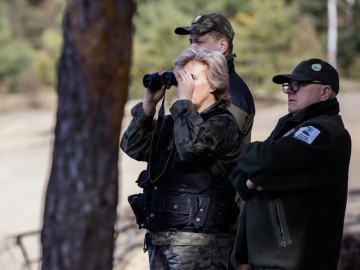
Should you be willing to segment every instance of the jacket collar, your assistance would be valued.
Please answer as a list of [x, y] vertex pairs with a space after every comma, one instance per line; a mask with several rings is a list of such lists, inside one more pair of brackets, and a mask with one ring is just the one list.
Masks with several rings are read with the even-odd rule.
[[340, 110], [339, 105], [337, 98], [333, 99], [322, 102], [315, 103], [299, 111], [298, 113], [294, 114], [289, 113], [284, 117], [289, 121], [301, 122], [321, 115], [328, 115], [330, 116], [339, 114]]
[[232, 54], [230, 54], [226, 56], [228, 71], [233, 71], [235, 69], [234, 64], [234, 55]]

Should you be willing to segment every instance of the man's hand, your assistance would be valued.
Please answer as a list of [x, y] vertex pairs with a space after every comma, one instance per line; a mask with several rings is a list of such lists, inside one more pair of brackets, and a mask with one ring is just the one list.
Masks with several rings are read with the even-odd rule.
[[263, 191], [264, 189], [260, 186], [255, 185], [249, 178], [246, 182], [246, 186], [250, 189], [252, 190]]

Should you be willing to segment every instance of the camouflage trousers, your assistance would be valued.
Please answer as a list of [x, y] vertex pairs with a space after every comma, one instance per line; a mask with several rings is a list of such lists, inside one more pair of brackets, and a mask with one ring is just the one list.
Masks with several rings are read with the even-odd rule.
[[231, 251], [230, 235], [227, 233], [207, 234], [188, 232], [149, 232], [149, 242], [148, 250], [150, 270], [223, 270], [228, 269], [230, 251]]

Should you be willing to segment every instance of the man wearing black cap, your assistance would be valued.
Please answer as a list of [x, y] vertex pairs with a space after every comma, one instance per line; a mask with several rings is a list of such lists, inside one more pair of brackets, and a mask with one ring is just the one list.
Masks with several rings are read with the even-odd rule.
[[203, 47], [214, 50], [221, 51], [225, 56], [228, 62], [229, 80], [231, 101], [232, 103], [229, 109], [235, 118], [242, 134], [242, 139], [245, 144], [251, 140], [251, 133], [255, 112], [255, 107], [252, 95], [249, 89], [245, 83], [235, 71], [234, 65], [233, 40], [235, 34], [230, 23], [223, 15], [216, 13], [199, 14], [195, 17], [190, 26], [178, 27], [175, 29], [175, 33], [179, 35], [189, 35], [190, 47]]
[[336, 270], [340, 251], [347, 195], [348, 172], [351, 153], [351, 139], [339, 113], [339, 104], [336, 97], [339, 91], [339, 79], [337, 71], [329, 64], [319, 59], [309, 59], [298, 64], [291, 74], [281, 74], [273, 77], [273, 83], [282, 84], [282, 89], [288, 97], [288, 114], [280, 118], [275, 128], [265, 141], [246, 144], [241, 152], [237, 167], [232, 174], [231, 179], [241, 197], [246, 201], [232, 258], [233, 265], [248, 262], [252, 269], [323, 270]]

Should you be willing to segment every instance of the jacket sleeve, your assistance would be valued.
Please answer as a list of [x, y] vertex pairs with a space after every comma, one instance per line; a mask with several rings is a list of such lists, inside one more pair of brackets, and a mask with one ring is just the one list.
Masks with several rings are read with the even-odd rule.
[[132, 117], [133, 117], [128, 127], [125, 131], [121, 138], [120, 144], [120, 148], [128, 155], [134, 159], [140, 161], [147, 161], [148, 159], [150, 149], [150, 145], [153, 129], [153, 116], [145, 117], [142, 107], [142, 101], [132, 108], [131, 113]]
[[229, 110], [233, 115], [235, 117], [236, 121], [241, 133], [241, 138], [244, 143], [247, 143], [251, 141], [251, 132], [253, 125], [254, 118], [255, 114], [254, 113], [249, 115], [249, 114], [233, 104], [231, 104], [229, 108]]
[[324, 171], [329, 162], [331, 148], [331, 137], [329, 131], [324, 127], [318, 124], [312, 123], [307, 123], [306, 126], [300, 126], [293, 129], [281, 137], [276, 139], [269, 138], [263, 142], [257, 142], [246, 144], [242, 151], [238, 165], [240, 170], [245, 172], [248, 178], [257, 185], [262, 187], [266, 190], [277, 191], [293, 191], [307, 189], [307, 188], [324, 186], [326, 180], [324, 177]]
[[174, 103], [170, 110], [172, 116], [174, 120], [174, 138], [180, 160], [190, 162], [198, 163], [229, 154], [234, 156], [236, 151], [240, 152], [241, 141], [239, 139], [240, 134], [234, 118], [230, 115], [226, 114], [219, 115], [212, 117], [205, 122], [202, 118], [199, 113], [195, 111], [192, 103], [188, 100], [179, 100]]

